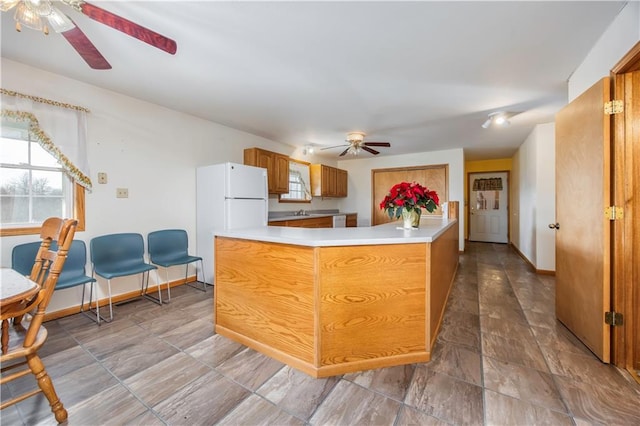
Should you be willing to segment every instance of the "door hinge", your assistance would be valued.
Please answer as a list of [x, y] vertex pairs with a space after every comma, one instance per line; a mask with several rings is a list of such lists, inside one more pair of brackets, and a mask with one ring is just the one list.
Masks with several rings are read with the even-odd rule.
[[623, 101], [621, 100], [614, 100], [606, 102], [605, 101], [604, 108], [604, 113], [608, 115], [618, 114], [623, 112], [624, 110]]
[[623, 314], [615, 312], [616, 311], [611, 311], [609, 312], [605, 312], [605, 323], [612, 326], [622, 326], [623, 324]]
[[619, 206], [609, 206], [605, 208], [605, 215], [606, 219], [611, 220], [618, 220], [623, 218], [623, 208]]

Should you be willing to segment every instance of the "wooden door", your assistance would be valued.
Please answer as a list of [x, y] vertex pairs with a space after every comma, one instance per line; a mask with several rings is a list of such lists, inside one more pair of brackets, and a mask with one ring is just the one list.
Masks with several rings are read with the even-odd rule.
[[638, 219], [640, 215], [640, 70], [625, 76], [628, 90], [625, 99], [625, 118], [627, 134], [625, 138], [630, 161], [626, 168], [628, 176], [626, 182], [630, 184], [628, 203], [630, 207], [627, 217], [628, 224], [626, 228], [631, 234], [630, 238], [631, 262], [628, 267], [632, 268], [630, 272], [631, 276], [628, 292], [631, 296], [630, 316], [633, 320], [629, 334], [632, 343], [630, 358], [632, 367], [636, 372], [636, 379], [640, 374], [640, 223]]
[[[470, 212], [469, 233], [469, 240], [474, 241], [504, 243], [508, 243], [508, 174], [505, 172], [496, 172], [492, 173], [469, 173], [469, 208]], [[492, 190], [490, 184], [497, 179], [500, 179], [500, 190], [497, 186]]]
[[[615, 221], [616, 239], [614, 258], [616, 265], [614, 288], [614, 310], [624, 314], [623, 326], [614, 328], [614, 340], [617, 344], [616, 351], [616, 364], [624, 366], [639, 378], [640, 372], [640, 223], [638, 219], [640, 210], [640, 71], [632, 71], [616, 76], [615, 99], [623, 101], [624, 111], [615, 115], [616, 133], [615, 183], [616, 198], [615, 205], [623, 207], [623, 219]], [[636, 55], [639, 59], [636, 67], [640, 67], [640, 42]]]
[[604, 114], [604, 103], [610, 99], [610, 79], [605, 77], [560, 111], [556, 116], [556, 263], [556, 317], [604, 362], [610, 362], [610, 326], [605, 324], [604, 315], [610, 308], [610, 223], [603, 212], [610, 203], [610, 116]]

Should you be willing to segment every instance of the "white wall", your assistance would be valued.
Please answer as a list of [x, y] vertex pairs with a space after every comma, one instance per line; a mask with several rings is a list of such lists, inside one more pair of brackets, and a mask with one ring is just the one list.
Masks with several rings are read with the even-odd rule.
[[[517, 193], [512, 206], [512, 242], [538, 270], [555, 270], [555, 239], [554, 232], [548, 228], [548, 223], [555, 223], [555, 195], [551, 198], [550, 194], [555, 194], [555, 145], [554, 127], [550, 124], [538, 125], [521, 146], [513, 158], [513, 183], [517, 185]], [[611, 69], [640, 39], [640, 2], [629, 2], [594, 45], [581, 64], [570, 77], [568, 81], [568, 101], [573, 100], [600, 79], [609, 75]], [[553, 206], [549, 202], [553, 199]]]
[[[371, 170], [376, 169], [445, 164], [449, 164], [449, 189], [448, 200], [460, 202], [460, 226], [459, 249], [464, 251], [464, 156], [462, 148], [449, 150], [427, 152], [403, 155], [352, 159], [338, 161], [338, 167], [348, 171], [348, 189], [349, 197], [340, 202], [340, 210], [347, 212], [358, 212], [358, 226], [370, 226], [371, 220], [372, 195], [371, 180]], [[376, 200], [376, 204], [382, 200]]]
[[535, 266], [536, 262], [536, 247], [535, 218], [536, 194], [535, 183], [536, 163], [537, 157], [535, 154], [535, 135], [536, 131], [535, 128], [525, 141], [519, 148], [512, 160], [512, 167], [513, 183], [517, 182], [517, 193], [512, 199], [517, 206], [516, 218], [512, 217], [512, 225], [517, 231], [511, 235], [512, 244]]
[[619, 14], [593, 47], [582, 63], [571, 76], [568, 83], [568, 97], [569, 103], [603, 77], [609, 76], [611, 70], [619, 61], [640, 39], [640, 2], [634, 1], [627, 3]]
[[[187, 230], [190, 238], [191, 253], [195, 252], [195, 167], [228, 161], [243, 163], [243, 148], [255, 146], [294, 156], [295, 148], [149, 103], [31, 67], [2, 58], [2, 88], [87, 107], [91, 112], [88, 116], [88, 154], [94, 191], [86, 194], [86, 231], [77, 233], [76, 238], [84, 240], [88, 246], [91, 238], [107, 233], [134, 232], [142, 234], [145, 239], [148, 232], [165, 228], [181, 228]], [[54, 311], [78, 305], [81, 297], [81, 287], [54, 292], [49, 311]], [[293, 210], [301, 208], [337, 208], [338, 200], [316, 200], [311, 204], [279, 204], [276, 198], [270, 198], [270, 210]], [[16, 244], [37, 240], [37, 236], [1, 237], [1, 266], [10, 268], [11, 248]], [[113, 295], [139, 289], [139, 280], [133, 277], [114, 280]], [[117, 187], [129, 188], [129, 199], [117, 199], [115, 193]], [[97, 183], [97, 172], [107, 172], [109, 183], [101, 185]], [[171, 270], [170, 279], [180, 279], [183, 269]], [[308, 162], [314, 159], [299, 158]], [[152, 284], [156, 277], [151, 274]], [[164, 272], [160, 279], [164, 282]]]
[[536, 270], [555, 271], [555, 231], [550, 229], [548, 225], [555, 222], [555, 123], [548, 123], [536, 126], [536, 158], [537, 168], [535, 185], [536, 189], [535, 229], [536, 253]]
[[555, 223], [555, 126], [552, 122], [535, 127], [513, 157], [512, 168], [513, 183], [517, 186], [512, 205], [512, 227], [511, 242], [538, 270], [555, 271], [555, 235], [553, 230], [547, 226], [551, 223]]

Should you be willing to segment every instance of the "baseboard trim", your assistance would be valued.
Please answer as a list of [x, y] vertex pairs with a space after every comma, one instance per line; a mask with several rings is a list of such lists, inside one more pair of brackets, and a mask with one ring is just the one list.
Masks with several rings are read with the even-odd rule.
[[509, 245], [530, 267], [536, 274], [545, 275], [555, 276], [555, 271], [551, 270], [549, 270], [537, 269], [527, 257], [519, 250], [517, 246], [510, 242]]
[[[77, 305], [71, 307], [56, 311], [45, 313], [43, 321], [48, 321], [79, 313], [81, 312], [81, 305]], [[140, 296], [140, 290], [130, 292], [112, 296], [112, 303], [114, 304], [138, 297]], [[168, 282], [171, 288], [187, 284], [196, 281], [196, 276], [194, 275], [185, 279], [181, 279]], [[108, 306], [109, 301], [107, 297], [98, 301], [100, 307], [104, 306]], [[151, 286], [150, 284], [147, 292], [151, 294], [158, 291], [158, 285]], [[166, 283], [160, 283], [162, 289], [166, 289]], [[96, 308], [96, 302], [94, 302], [91, 307]]]

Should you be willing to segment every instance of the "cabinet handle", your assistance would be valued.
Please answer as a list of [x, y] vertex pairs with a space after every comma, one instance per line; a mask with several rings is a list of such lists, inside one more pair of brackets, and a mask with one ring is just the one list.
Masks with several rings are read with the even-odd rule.
[[559, 230], [560, 228], [560, 227], [559, 223], [554, 223], [556, 224], [548, 224], [549, 228]]

